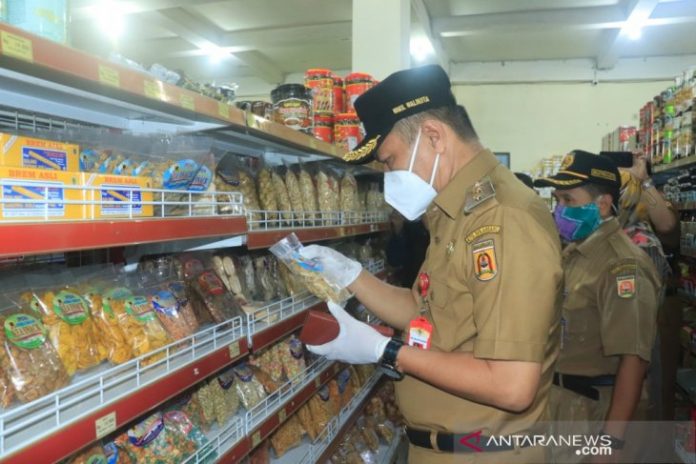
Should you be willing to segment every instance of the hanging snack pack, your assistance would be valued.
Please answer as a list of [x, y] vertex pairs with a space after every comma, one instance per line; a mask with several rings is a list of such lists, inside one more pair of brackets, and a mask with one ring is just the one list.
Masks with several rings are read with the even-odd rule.
[[358, 203], [357, 182], [354, 176], [349, 172], [345, 172], [340, 182], [340, 194], [339, 207], [340, 211], [350, 214], [358, 211]]
[[79, 294], [79, 290], [71, 287], [39, 290], [25, 293], [22, 298], [36, 310], [48, 332], [50, 341], [56, 350], [69, 376], [73, 375], [79, 370], [84, 370], [96, 366], [107, 358], [108, 350], [100, 333], [97, 323], [91, 315], [87, 301]]
[[297, 176], [287, 164], [285, 170], [285, 181], [292, 211], [295, 213], [295, 217], [299, 220], [301, 220], [304, 212], [306, 209], [303, 203], [303, 200], [301, 188], [299, 180]]
[[[217, 165], [215, 172], [215, 187], [217, 192], [237, 191], [242, 193], [244, 206], [247, 211], [257, 211], [261, 209], [260, 203], [257, 193], [254, 177], [250, 169], [243, 165], [238, 155], [229, 153], [224, 155]], [[231, 208], [223, 205], [218, 210], [222, 213], [227, 213], [232, 212]], [[260, 213], [256, 213], [252, 216], [255, 221], [261, 219]], [[225, 196], [218, 197], [219, 201], [224, 200]]]
[[159, 321], [169, 335], [174, 340], [179, 340], [194, 334], [199, 326], [190, 304], [182, 305], [175, 295], [169, 288], [168, 283], [163, 283], [146, 289], [147, 299]]
[[[317, 218], [317, 213], [320, 209], [317, 200], [317, 192], [312, 178], [305, 168], [300, 163], [298, 178], [302, 198], [302, 202], [307, 219], [313, 220]], [[315, 223], [310, 225], [316, 225]]]
[[258, 192], [261, 208], [266, 211], [266, 215], [263, 219], [267, 221], [267, 227], [276, 227], [277, 225], [276, 221], [278, 218], [278, 206], [276, 194], [272, 179], [272, 174], [269, 168], [264, 166], [259, 172], [257, 180], [258, 184]]
[[292, 416], [273, 433], [270, 438], [271, 446], [273, 447], [276, 457], [279, 458], [283, 456], [287, 451], [301, 444], [302, 438], [304, 431], [296, 416]]
[[[105, 312], [114, 314], [129, 343], [134, 356], [140, 356], [163, 347], [172, 342], [170, 338], [158, 320], [153, 308], [147, 298], [141, 295], [135, 295], [129, 291], [124, 292], [122, 288], [115, 288], [106, 292], [103, 298], [103, 304]], [[165, 353], [161, 352], [155, 355], [147, 357], [142, 362], [145, 366], [165, 357]]]
[[238, 379], [235, 382], [235, 387], [241, 403], [247, 411], [248, 411], [258, 404], [266, 398], [266, 393], [263, 386], [255, 377], [252, 369], [244, 363], [234, 366], [233, 370]]
[[349, 299], [351, 295], [348, 290], [326, 280], [321, 273], [322, 269], [321, 263], [316, 260], [310, 260], [303, 257], [301, 251], [303, 247], [296, 235], [293, 233], [279, 241], [270, 248], [270, 251], [284, 263], [291, 271], [301, 277], [309, 291], [322, 300], [340, 303]]
[[288, 380], [292, 380], [298, 383], [302, 381], [301, 375], [306, 368], [304, 357], [304, 347], [301, 341], [294, 335], [293, 335], [280, 342], [277, 346], [277, 355], [279, 362], [283, 368], [285, 376]]
[[271, 171], [271, 181], [276, 195], [276, 199], [278, 207], [281, 212], [281, 216], [283, 220], [283, 225], [288, 226], [292, 226], [293, 220], [293, 211], [288, 190], [282, 176], [275, 169]]
[[37, 399], [67, 385], [70, 379], [57, 353], [48, 338], [48, 332], [36, 314], [30, 309], [23, 310], [11, 306], [0, 314], [0, 323], [2, 327], [0, 331], [0, 367], [19, 400], [26, 403]]
[[228, 292], [222, 281], [213, 269], [206, 269], [194, 276], [191, 281], [191, 285], [198, 295], [204, 302], [207, 309], [215, 322], [220, 324], [242, 314], [238, 303], [232, 294]]
[[135, 462], [149, 464], [165, 463], [178, 464], [196, 452], [197, 446], [196, 442], [184, 429], [195, 427], [188, 421], [183, 423], [180, 417], [176, 416], [172, 417], [169, 412], [166, 416], [159, 411], [127, 431], [127, 450]]
[[[134, 356], [129, 339], [119, 321], [117, 316], [113, 312], [109, 306], [105, 307], [104, 302], [104, 295], [108, 290], [100, 290], [97, 286], [89, 285], [82, 290], [81, 294], [89, 305], [91, 314], [94, 319], [107, 350], [106, 356], [109, 361], [115, 364], [121, 364], [133, 358]], [[124, 297], [131, 295], [130, 291], [124, 287], [114, 287], [110, 290], [112, 293], [121, 293]]]

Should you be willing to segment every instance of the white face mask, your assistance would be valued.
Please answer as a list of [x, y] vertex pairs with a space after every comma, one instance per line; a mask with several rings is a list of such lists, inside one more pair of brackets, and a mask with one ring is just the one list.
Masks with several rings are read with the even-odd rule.
[[411, 221], [415, 220], [424, 214], [427, 208], [438, 194], [432, 186], [438, 166], [440, 155], [437, 153], [429, 184], [412, 172], [418, 150], [421, 133], [419, 129], [411, 156], [408, 170], [400, 170], [387, 172], [384, 176], [384, 189], [385, 201], [403, 215], [407, 220]]

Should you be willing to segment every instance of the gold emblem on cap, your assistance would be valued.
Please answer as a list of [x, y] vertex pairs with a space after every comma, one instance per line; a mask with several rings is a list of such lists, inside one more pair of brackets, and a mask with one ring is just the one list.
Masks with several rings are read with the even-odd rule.
[[565, 170], [573, 164], [574, 160], [574, 156], [571, 152], [571, 154], [567, 154], [563, 159], [560, 168], [560, 170]]
[[356, 150], [347, 153], [343, 156], [343, 160], [348, 161], [355, 161], [360, 159], [368, 155], [376, 146], [378, 139], [382, 136], [377, 135], [360, 148]]

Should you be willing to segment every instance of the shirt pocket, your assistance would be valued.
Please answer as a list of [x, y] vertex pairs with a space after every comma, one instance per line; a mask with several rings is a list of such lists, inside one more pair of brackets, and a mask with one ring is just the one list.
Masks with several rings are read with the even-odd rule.
[[472, 305], [465, 302], [466, 298], [470, 299], [470, 295], [460, 295], [458, 291], [450, 287], [446, 281], [432, 279], [431, 284], [431, 289], [429, 293], [430, 319], [433, 324], [433, 330], [432, 345], [439, 350], [447, 352], [454, 351], [473, 336]]

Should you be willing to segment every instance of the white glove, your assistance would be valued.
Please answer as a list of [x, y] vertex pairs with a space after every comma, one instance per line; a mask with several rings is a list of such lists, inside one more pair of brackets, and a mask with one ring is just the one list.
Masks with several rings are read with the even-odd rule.
[[328, 308], [339, 323], [340, 329], [338, 337], [330, 342], [322, 345], [307, 345], [308, 349], [313, 353], [324, 356], [330, 360], [337, 360], [352, 364], [366, 364], [379, 362], [390, 339], [368, 325], [352, 317], [339, 305], [328, 301]]
[[323, 270], [319, 273], [328, 281], [343, 288], [347, 287], [355, 281], [362, 270], [362, 264], [345, 256], [339, 252], [327, 247], [318, 245], [310, 245], [305, 247], [301, 251], [301, 255], [307, 259], [317, 259], [322, 266]]

